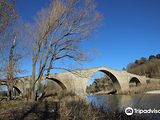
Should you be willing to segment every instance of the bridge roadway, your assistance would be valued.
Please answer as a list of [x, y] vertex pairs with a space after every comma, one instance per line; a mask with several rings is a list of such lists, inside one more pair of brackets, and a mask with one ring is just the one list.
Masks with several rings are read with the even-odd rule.
[[[42, 77], [42, 80], [47, 79], [46, 80], [46, 83], [50, 85], [51, 86], [57, 86], [57, 84], [60, 88], [75, 92], [77, 94], [82, 96], [86, 95], [86, 88], [89, 81], [93, 74], [99, 71], [103, 72], [109, 76], [113, 82], [114, 87], [119, 91], [121, 90], [122, 91], [129, 89], [129, 83], [135, 82], [137, 86], [139, 84], [144, 85], [148, 83], [151, 83], [160, 84], [160, 79], [147, 78], [146, 76], [141, 76], [129, 73], [126, 71], [121, 71], [117, 70], [102, 66], [102, 67], [93, 68], [87, 69], [79, 69], [69, 72], [65, 72], [50, 74], [48, 78], [46, 79], [45, 76]], [[14, 82], [14, 88], [18, 90], [23, 96], [26, 96], [28, 91], [30, 87], [31, 80], [31, 76], [26, 76], [24, 77], [18, 77]], [[0, 83], [4, 85], [7, 83], [4, 81], [3, 81]]]

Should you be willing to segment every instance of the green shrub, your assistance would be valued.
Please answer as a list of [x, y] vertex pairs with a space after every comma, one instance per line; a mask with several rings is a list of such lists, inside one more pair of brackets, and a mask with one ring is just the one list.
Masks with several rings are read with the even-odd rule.
[[22, 100], [22, 97], [18, 96], [17, 96], [13, 99], [18, 100]]
[[6, 96], [2, 96], [0, 99], [1, 100], [7, 100], [8, 97]]

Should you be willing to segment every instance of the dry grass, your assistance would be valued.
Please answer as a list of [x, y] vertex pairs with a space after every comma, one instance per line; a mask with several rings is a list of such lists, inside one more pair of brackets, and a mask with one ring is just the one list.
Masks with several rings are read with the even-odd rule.
[[55, 100], [57, 95], [58, 95], [59, 91], [54, 89], [46, 91], [44, 95], [40, 96], [41, 97], [37, 100], [42, 101], [48, 100], [46, 101], [51, 101]]
[[29, 105], [20, 107], [19, 108], [9, 109], [8, 109], [4, 111], [0, 110], [0, 119], [4, 120], [7, 119], [13, 120], [18, 119], [22, 119], [27, 120], [31, 119], [48, 120], [118, 120], [116, 119], [123, 120], [132, 120], [130, 119], [137, 120], [142, 120], [142, 118], [137, 116], [128, 116], [123, 113], [118, 113], [116, 110], [115, 112], [107, 111], [102, 107], [100, 108], [95, 107], [92, 103], [88, 104], [87, 105], [86, 101], [81, 99], [77, 100], [71, 99], [73, 100], [63, 100], [56, 104], [50, 101], [38, 102], [33, 103]]
[[[125, 120], [131, 120], [129, 119], [138, 120], [143, 118], [136, 116], [128, 116], [123, 113], [119, 113], [118, 110], [114, 112], [112, 111], [107, 111], [102, 107], [99, 108], [92, 104], [93, 103], [87, 104], [87, 103], [85, 99], [82, 99], [74, 94], [74, 93], [67, 91], [56, 91], [54, 90], [46, 92], [42, 101], [31, 103], [26, 102], [23, 106], [19, 107], [15, 107], [14, 109], [7, 109], [4, 111], [1, 110], [0, 117], [0, 118], [3, 117], [3, 119], [38, 119], [57, 120], [107, 120], [118, 120], [116, 119]], [[58, 102], [53, 102], [54, 98], [60, 99], [59, 100]], [[48, 101], [47, 98], [51, 97], [52, 101]]]
[[142, 85], [137, 87], [133, 87], [128, 90], [124, 91], [120, 91], [115, 94], [139, 94], [149, 91], [156, 90], [160, 90], [160, 84], [148, 84], [146, 85]]
[[76, 94], [70, 91], [64, 90], [57, 90], [53, 89], [48, 91], [38, 100], [46, 101], [44, 100], [51, 101], [60, 101], [64, 99], [69, 99], [78, 97]]
[[60, 118], [60, 120], [118, 120], [116, 119], [123, 120], [141, 120], [144, 118], [137, 116], [128, 116], [124, 114], [126, 113], [119, 113], [118, 110], [114, 112], [112, 111], [106, 111], [102, 106], [99, 108], [93, 105], [92, 103], [88, 104], [87, 104], [85, 100], [81, 99], [76, 100], [72, 99], [73, 100], [65, 100], [60, 102], [60, 106], [58, 111]]
[[7, 101], [8, 100], [3, 101], [5, 100], [0, 101], [0, 109], [9, 109], [21, 106], [25, 105], [29, 105], [32, 103], [29, 101], [24, 100], [20, 99], [22, 100], [16, 99], [15, 100]]
[[1, 103], [0, 101], [0, 109], [4, 109], [13, 108], [17, 106], [19, 104], [15, 103], [8, 103], [10, 102], [6, 103]]
[[73, 98], [73, 99], [79, 96], [76, 95], [76, 94], [71, 91], [70, 91], [64, 90], [66, 91], [59, 91], [58, 95], [57, 96], [58, 99], [61, 100], [69, 98]]
[[[99, 115], [102, 114], [101, 112], [95, 109], [92, 104], [87, 105], [84, 100], [83, 100], [80, 99], [76, 101], [72, 100], [67, 101], [69, 100], [61, 101], [59, 110], [60, 118], [64, 120], [73, 119], [81, 119], [85, 120], [96, 118], [99, 113]], [[103, 118], [103, 115], [100, 116], [102, 117], [100, 118]], [[104, 117], [105, 119], [105, 116]]]
[[44, 97], [53, 96], [57, 95], [59, 91], [54, 89], [46, 91], [45, 95], [44, 96]]

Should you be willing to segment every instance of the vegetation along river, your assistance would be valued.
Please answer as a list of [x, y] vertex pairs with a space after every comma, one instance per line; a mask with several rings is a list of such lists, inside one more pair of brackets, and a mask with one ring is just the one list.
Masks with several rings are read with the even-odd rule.
[[160, 119], [160, 94], [139, 94], [135, 95], [135, 94], [133, 95], [87, 95], [87, 101], [88, 103], [92, 102], [94, 105], [98, 106], [102, 106], [107, 110], [113, 111], [113, 112], [117, 110], [120, 112], [125, 112], [125, 110], [127, 107], [131, 107], [133, 110], [133, 115], [138, 115], [152, 119]]

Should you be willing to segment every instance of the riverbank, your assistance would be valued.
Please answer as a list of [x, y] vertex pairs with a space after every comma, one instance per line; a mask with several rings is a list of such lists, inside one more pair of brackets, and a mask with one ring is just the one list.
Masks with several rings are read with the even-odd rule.
[[88, 94], [90, 93], [87, 94], [89, 95], [102, 95], [115, 94], [116, 93], [116, 89], [112, 89], [110, 90], [104, 90], [93, 93]]
[[148, 91], [144, 93], [151, 94], [160, 94], [160, 90], [155, 90], [153, 91]]
[[[131, 87], [130, 89], [123, 91], [118, 91], [117, 93], [115, 89], [113, 89], [109, 91], [110, 90], [95, 92], [96, 93], [87, 94], [90, 95], [106, 95], [111, 94], [124, 95], [141, 94], [145, 93], [152, 94], [160, 94], [160, 84], [146, 84], [148, 85], [143, 85], [135, 87]], [[154, 92], [149, 92], [152, 91]]]
[[143, 85], [135, 87], [133, 87], [128, 90], [124, 91], [120, 91], [115, 94], [121, 95], [134, 94], [141, 94], [151, 91], [160, 90], [160, 84], [146, 84], [148, 85]]
[[[128, 120], [133, 119], [137, 120], [142, 119], [142, 117], [136, 116], [126, 116], [124, 112], [120, 113], [117, 111], [112, 112], [108, 110], [107, 112], [102, 106], [98, 108], [91, 103], [89, 104], [87, 104], [86, 100], [81, 98], [78, 96], [74, 95], [74, 93], [68, 92], [59, 92], [59, 93], [54, 91], [53, 94], [50, 90], [50, 94], [48, 93], [42, 98], [37, 102], [32, 102], [25, 104], [21, 105], [23, 106], [18, 106], [13, 108], [5, 109], [1, 109], [0, 112], [0, 119], [4, 120], [7, 119], [12, 119], [10, 120], [18, 119], [22, 119], [26, 120], [31, 119], [37, 119], [44, 120], [42, 119], [49, 120], [96, 120], [104, 120], [108, 119], [111, 120], [123, 119]], [[55, 98], [57, 99], [52, 99]]]

